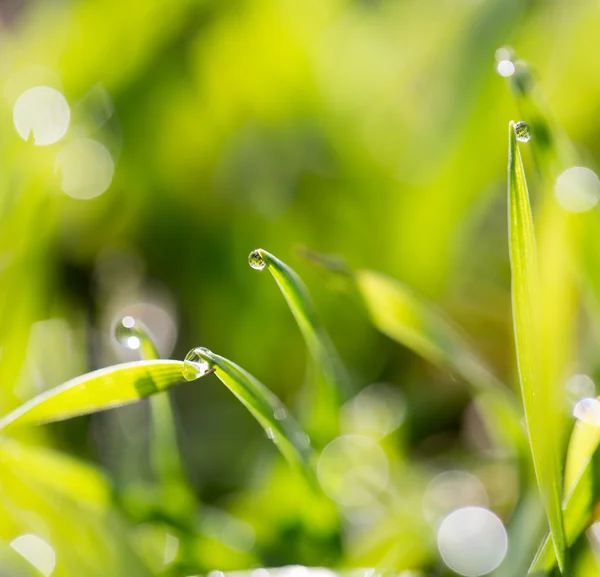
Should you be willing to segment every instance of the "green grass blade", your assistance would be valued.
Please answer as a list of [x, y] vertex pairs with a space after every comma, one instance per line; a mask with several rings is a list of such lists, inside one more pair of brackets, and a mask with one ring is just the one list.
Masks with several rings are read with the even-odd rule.
[[315, 388], [307, 402], [310, 409], [310, 415], [307, 420], [311, 432], [318, 435], [326, 442], [336, 435], [341, 393], [347, 388], [348, 378], [344, 367], [326, 331], [320, 323], [306, 287], [295, 271], [273, 255], [262, 249], [257, 249], [250, 254], [249, 261], [252, 267], [260, 270], [266, 267], [272, 275], [285, 298], [303, 336], [314, 363], [321, 373], [322, 378], [316, 378], [314, 382]]
[[8, 468], [22, 479], [31, 479], [58, 493], [67, 495], [78, 503], [99, 511], [104, 511], [110, 503], [111, 497], [111, 488], [103, 474], [97, 469], [80, 461], [46, 448], [22, 444], [12, 439], [2, 438], [0, 442], [0, 466]]
[[539, 327], [540, 319], [538, 307], [541, 301], [539, 286], [535, 238], [529, 197], [521, 155], [517, 143], [513, 121], [509, 127], [508, 195], [509, 199], [509, 248], [511, 264], [513, 313], [517, 358], [522, 395], [532, 456], [538, 484], [546, 510], [559, 568], [563, 570], [566, 547], [561, 508], [561, 486], [558, 444], [554, 442], [556, 438], [551, 425], [557, 421], [552, 401], [552, 394], [542, 376]]
[[[567, 546], [572, 546], [588, 525], [591, 517], [591, 508], [593, 501], [593, 476], [591, 462], [600, 442], [600, 427], [577, 420], [571, 436], [565, 469], [565, 496], [563, 502], [563, 513]], [[531, 566], [530, 572], [551, 570], [555, 563], [555, 556], [549, 534], [540, 547]]]
[[462, 334], [445, 315], [402, 283], [382, 273], [370, 270], [360, 270], [355, 273], [356, 284], [373, 323], [381, 332], [437, 366], [457, 373], [471, 385], [474, 395], [483, 411], [490, 431], [500, 443], [511, 446], [524, 444], [518, 407], [510, 392], [494, 375], [490, 368], [478, 356]]
[[82, 375], [35, 397], [0, 420], [0, 430], [5, 430], [14, 426], [29, 425], [62, 420], [131, 403], [167, 389], [183, 381], [182, 372], [183, 363], [179, 361], [160, 360], [162, 361], [139, 361], [117, 365]]
[[[281, 401], [266, 387], [250, 374], [231, 361], [204, 348], [196, 348], [188, 354], [188, 358], [193, 355], [206, 365], [250, 412], [264, 429], [268, 437], [272, 439], [288, 462], [294, 466], [298, 466], [306, 472], [310, 472], [310, 442], [307, 435], [303, 433]], [[208, 374], [206, 370], [199, 374]]]
[[[153, 395], [150, 399], [150, 407], [152, 423], [151, 434], [151, 445], [150, 449], [152, 466], [158, 477], [165, 482], [173, 481], [180, 482], [184, 477], [183, 466], [180, 456], [172, 404], [167, 391], [162, 394]], [[138, 350], [143, 360], [150, 361], [160, 360], [160, 355], [149, 330], [143, 322], [131, 316], [124, 316], [117, 324], [114, 331], [116, 339], [126, 348]], [[134, 348], [129, 345], [131, 337], [134, 337]]]

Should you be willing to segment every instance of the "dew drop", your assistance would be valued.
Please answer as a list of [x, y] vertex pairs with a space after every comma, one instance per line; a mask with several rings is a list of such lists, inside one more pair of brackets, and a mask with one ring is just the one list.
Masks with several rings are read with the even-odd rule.
[[264, 270], [266, 263], [260, 252], [260, 248], [251, 252], [248, 258], [249, 265], [254, 269], [259, 270]]
[[195, 380], [209, 373], [214, 371], [214, 368], [210, 362], [205, 358], [207, 353], [211, 353], [206, 348], [200, 347], [191, 350], [186, 356], [184, 360], [184, 366], [182, 370], [182, 374], [186, 380], [191, 381]]
[[506, 78], [512, 76], [515, 72], [515, 67], [514, 63], [510, 60], [502, 60], [496, 64], [496, 69], [499, 75]]
[[267, 437], [268, 438], [274, 441], [275, 439], [275, 434], [272, 428], [270, 427], [269, 427], [265, 429], [265, 433]]
[[136, 326], [136, 319], [129, 315], [122, 318], [115, 326], [114, 333], [116, 340], [125, 348], [132, 350], [136, 350], [140, 348], [141, 341], [138, 335], [138, 329]]
[[594, 426], [600, 426], [600, 401], [595, 398], [582, 398], [575, 406], [573, 410], [573, 416], [584, 423]]
[[514, 127], [517, 140], [521, 142], [528, 142], [531, 137], [531, 128], [527, 123], [523, 121], [518, 121]]
[[285, 408], [284, 407], [280, 407], [274, 411], [274, 418], [281, 421], [281, 420], [285, 420], [287, 416], [287, 412]]

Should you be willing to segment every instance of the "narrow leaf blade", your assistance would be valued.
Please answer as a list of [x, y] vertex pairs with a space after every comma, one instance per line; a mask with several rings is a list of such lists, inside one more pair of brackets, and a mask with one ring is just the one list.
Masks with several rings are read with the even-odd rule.
[[518, 369], [532, 456], [538, 484], [546, 510], [559, 567], [563, 570], [566, 545], [562, 518], [561, 499], [560, 467], [555, 436], [548, 425], [553, 420], [555, 409], [551, 401], [551, 391], [542, 377], [539, 327], [540, 323], [539, 306], [541, 299], [539, 284], [534, 227], [524, 169], [516, 138], [513, 121], [509, 125], [509, 163], [508, 167], [509, 225], [509, 248], [511, 264], [513, 313]]
[[521, 446], [523, 442], [519, 410], [511, 394], [495, 376], [490, 368], [478, 356], [462, 334], [444, 314], [401, 282], [377, 271], [359, 269], [353, 277], [373, 323], [381, 332], [438, 367], [456, 372], [470, 384], [477, 402], [483, 410], [491, 433], [499, 432], [503, 445]]
[[30, 425], [62, 420], [77, 416], [125, 405], [165, 390], [183, 381], [182, 372], [183, 363], [179, 361], [160, 360], [162, 361], [140, 361], [116, 365], [80, 376], [35, 397], [0, 420], [0, 430], [23, 425]]
[[268, 437], [272, 438], [283, 455], [292, 465], [298, 466], [306, 472], [311, 473], [309, 439], [301, 430], [284, 405], [272, 392], [249, 373], [231, 361], [206, 349], [196, 349], [204, 360], [215, 370], [215, 374], [222, 382], [250, 412], [265, 430]]
[[303, 336], [312, 359], [321, 374], [314, 379], [314, 389], [311, 393], [308, 402], [310, 409], [310, 427], [327, 441], [337, 434], [337, 424], [341, 396], [348, 386], [348, 379], [346, 371], [326, 331], [319, 321], [307, 289], [303, 282], [295, 271], [277, 257], [262, 249], [258, 249], [250, 255], [259, 255], [274, 278], [282, 293], [294, 317]]

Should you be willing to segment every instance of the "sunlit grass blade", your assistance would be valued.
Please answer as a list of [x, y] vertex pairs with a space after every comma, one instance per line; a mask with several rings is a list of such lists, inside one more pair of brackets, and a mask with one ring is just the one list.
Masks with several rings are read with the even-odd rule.
[[162, 360], [160, 361], [142, 361], [120, 364], [82, 375], [35, 397], [0, 420], [0, 431], [16, 426], [36, 424], [62, 420], [77, 416], [124, 405], [165, 390], [183, 381], [182, 372], [183, 363], [179, 361]]
[[47, 448], [26, 445], [9, 438], [1, 438], [0, 443], [0, 467], [8, 468], [22, 479], [32, 479], [48, 488], [65, 495], [83, 505], [101, 511], [109, 505], [111, 497], [111, 489], [107, 480], [99, 470], [82, 462]]
[[560, 445], [557, 441], [557, 431], [552, 429], [559, 421], [552, 400], [552, 392], [542, 376], [540, 337], [540, 315], [539, 306], [541, 302], [533, 221], [523, 165], [515, 134], [514, 123], [510, 121], [509, 132], [508, 194], [509, 198], [509, 251], [511, 260], [513, 316], [518, 367], [528, 433], [536, 476], [546, 511], [559, 567], [563, 570], [566, 547], [561, 508], [561, 485], [559, 455]]
[[231, 361], [204, 348], [195, 348], [186, 356], [187, 376], [191, 381], [195, 376], [201, 376], [213, 371], [222, 382], [249, 411], [264, 429], [267, 436], [273, 441], [290, 464], [298, 466], [306, 472], [310, 472], [310, 440], [301, 430], [282, 402], [266, 387], [250, 374]]
[[256, 249], [249, 255], [249, 262], [252, 267], [260, 270], [266, 267], [273, 276], [287, 302], [307, 345], [310, 354], [317, 368], [323, 375], [314, 379], [315, 390], [307, 401], [309, 409], [308, 425], [311, 431], [321, 436], [325, 442], [337, 434], [338, 411], [342, 394], [347, 388], [348, 377], [344, 367], [327, 333], [319, 321], [307, 289], [297, 273], [282, 261], [263, 249]]
[[355, 273], [356, 284], [373, 323], [379, 330], [397, 342], [413, 351], [436, 366], [455, 372], [471, 385], [475, 397], [483, 410], [490, 431], [494, 434], [499, 430], [504, 444], [521, 444], [523, 438], [518, 407], [510, 392], [495, 376], [490, 368], [478, 356], [462, 334], [445, 315], [430, 303], [420, 297], [404, 284], [382, 273], [370, 270], [360, 270]]
[[[593, 502], [593, 475], [591, 462], [600, 442], [600, 427], [579, 420], [575, 425], [571, 436], [565, 469], [563, 512], [567, 546], [573, 545], [577, 539], [589, 524], [591, 516], [591, 506]], [[545, 539], [536, 555], [529, 572], [551, 570], [555, 563], [555, 556], [549, 534]]]

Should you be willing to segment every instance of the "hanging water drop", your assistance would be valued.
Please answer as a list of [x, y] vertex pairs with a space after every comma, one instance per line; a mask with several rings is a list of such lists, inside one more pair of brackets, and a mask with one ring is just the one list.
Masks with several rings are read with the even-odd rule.
[[251, 252], [248, 258], [249, 265], [254, 269], [259, 270], [263, 270], [267, 264], [261, 254], [260, 249], [258, 249]]
[[211, 363], [206, 358], [206, 354], [210, 352], [205, 348], [200, 347], [191, 350], [186, 356], [184, 360], [184, 366], [182, 370], [182, 374], [186, 380], [191, 381], [195, 380], [215, 370]]
[[132, 350], [136, 350], [140, 348], [141, 342], [139, 336], [138, 337], [139, 332], [136, 326], [136, 319], [131, 316], [125, 316], [117, 323], [114, 331], [115, 337], [120, 344], [125, 348]]
[[281, 420], [285, 420], [287, 417], [287, 412], [285, 408], [286, 407], [280, 407], [274, 411], [274, 418], [281, 421]]
[[531, 128], [527, 123], [523, 121], [518, 121], [514, 127], [517, 140], [521, 142], [528, 142], [531, 137]]
[[600, 426], [600, 401], [596, 398], [582, 398], [575, 406], [573, 410], [573, 416], [577, 419], [589, 425], [596, 426]]

